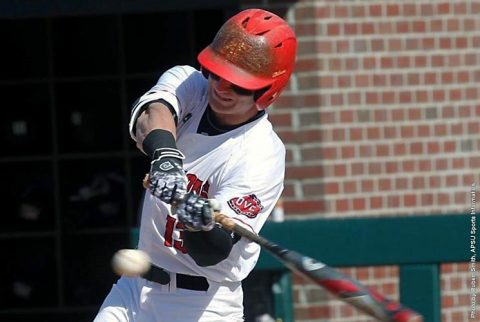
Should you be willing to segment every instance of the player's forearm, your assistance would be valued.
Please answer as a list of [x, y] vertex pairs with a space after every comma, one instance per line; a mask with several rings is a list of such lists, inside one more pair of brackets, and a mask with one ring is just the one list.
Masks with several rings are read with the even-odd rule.
[[139, 116], [136, 122], [136, 131], [135, 135], [137, 146], [139, 149], [143, 151], [142, 144], [145, 138], [152, 130], [157, 129], [161, 129], [166, 130], [172, 133], [175, 138], [176, 136], [176, 128], [173, 116], [167, 106], [160, 102], [155, 102], [150, 104], [148, 108]]
[[234, 237], [232, 237], [230, 232], [216, 225], [211, 231], [202, 231], [196, 232], [184, 231], [184, 244], [187, 248], [189, 254], [199, 266], [214, 266], [228, 257], [235, 242], [239, 240]]

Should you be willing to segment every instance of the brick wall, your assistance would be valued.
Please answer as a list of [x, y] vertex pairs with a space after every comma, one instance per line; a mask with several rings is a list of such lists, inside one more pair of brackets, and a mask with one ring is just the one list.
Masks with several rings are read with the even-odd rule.
[[[459, 263], [457, 264], [445, 264], [441, 266], [441, 281], [442, 303], [442, 321], [445, 322], [470, 321], [470, 293], [471, 275], [469, 263]], [[477, 307], [477, 319], [479, 310]], [[477, 283], [477, 290], [478, 288], [478, 281]]]
[[[465, 213], [470, 207], [469, 191], [471, 183], [480, 181], [480, 1], [432, 1], [428, 0], [406, 1], [341, 0], [337, 1], [250, 1], [242, 1], [246, 7], [264, 7], [286, 17], [295, 29], [299, 42], [296, 71], [286, 91], [270, 110], [274, 126], [287, 147], [287, 172], [283, 200], [287, 217], [338, 217]], [[297, 321], [361, 321], [354, 314], [327, 297], [322, 299], [313, 288], [297, 281], [295, 285]], [[465, 297], [468, 289], [466, 264], [447, 264], [442, 266], [443, 321], [464, 321], [463, 312], [469, 312]], [[369, 272], [366, 281], [381, 289], [386, 282], [374, 279], [375, 275], [389, 275], [388, 284], [396, 277], [397, 272], [386, 267], [355, 269]]]
[[468, 195], [470, 183], [480, 180], [480, 86], [480, 1], [401, 1], [300, 1], [292, 5], [287, 17], [294, 27], [299, 39], [298, 57], [296, 71], [289, 88], [274, 106], [272, 118], [288, 150], [288, 164], [286, 186], [284, 196], [286, 209], [289, 215], [341, 216], [418, 214], [462, 212], [469, 208]]

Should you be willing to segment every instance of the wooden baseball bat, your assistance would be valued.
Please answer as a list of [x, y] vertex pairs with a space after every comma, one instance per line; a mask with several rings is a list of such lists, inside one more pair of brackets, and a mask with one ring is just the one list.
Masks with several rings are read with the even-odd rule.
[[[247, 229], [239, 225], [231, 218], [219, 212], [215, 212], [214, 220], [222, 225], [224, 228], [250, 240], [258, 244], [266, 250], [291, 270], [296, 272], [320, 286], [337, 297], [380, 321], [389, 322], [423, 322], [422, 316], [416, 312], [394, 301], [388, 299], [374, 290], [366, 287], [356, 280], [314, 259], [299, 253], [286, 249]], [[144, 186], [148, 189], [148, 177], [144, 178]]]

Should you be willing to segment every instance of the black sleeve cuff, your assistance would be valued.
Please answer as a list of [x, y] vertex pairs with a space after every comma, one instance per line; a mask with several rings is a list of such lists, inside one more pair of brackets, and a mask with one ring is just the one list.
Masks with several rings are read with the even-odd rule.
[[158, 149], [165, 148], [176, 149], [176, 142], [174, 137], [172, 133], [166, 130], [160, 129], [155, 129], [150, 131], [144, 139], [142, 143], [142, 147], [144, 152], [153, 159], [157, 156], [155, 154]]

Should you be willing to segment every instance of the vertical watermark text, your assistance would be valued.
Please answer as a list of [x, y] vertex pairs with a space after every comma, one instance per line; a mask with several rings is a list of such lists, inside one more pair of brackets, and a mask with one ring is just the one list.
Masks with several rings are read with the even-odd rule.
[[476, 319], [476, 296], [477, 292], [476, 267], [476, 243], [477, 245], [476, 234], [477, 230], [476, 223], [476, 185], [474, 182], [471, 186], [470, 196], [471, 194], [470, 220], [470, 257], [470, 271], [471, 275], [470, 284], [470, 319]]

